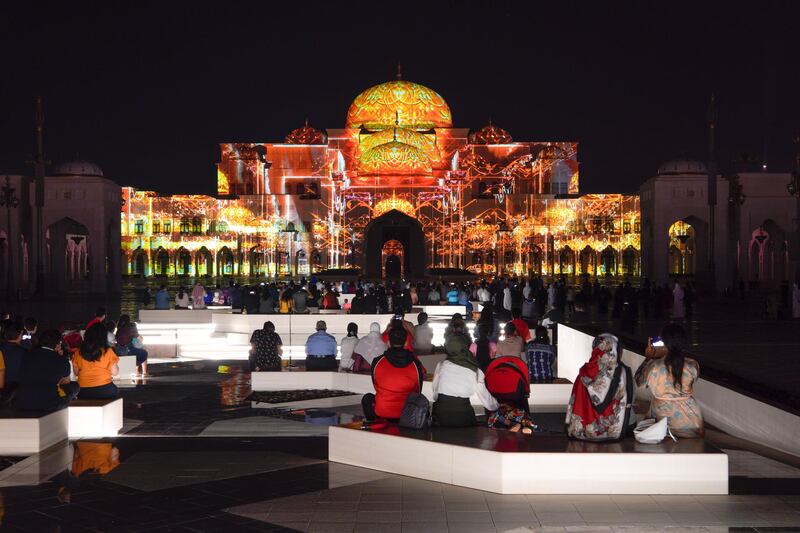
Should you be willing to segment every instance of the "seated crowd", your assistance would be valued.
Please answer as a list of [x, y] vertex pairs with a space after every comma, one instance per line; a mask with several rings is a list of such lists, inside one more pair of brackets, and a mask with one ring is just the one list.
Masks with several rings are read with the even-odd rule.
[[[444, 350], [447, 358], [435, 367], [432, 385], [432, 422], [439, 426], [461, 427], [475, 425], [477, 420], [470, 398], [475, 396], [485, 409], [489, 426], [530, 434], [535, 428], [529, 412], [530, 383], [551, 383], [554, 379], [555, 350], [550, 341], [547, 327], [535, 326], [532, 335], [526, 322], [514, 324], [522, 318], [516, 310], [512, 311], [513, 320], [504, 326], [504, 338], [498, 338], [499, 325], [491, 307], [485, 307], [476, 325], [476, 338], [472, 340], [463, 317], [456, 313], [446, 327]], [[693, 396], [693, 385], [699, 374], [699, 365], [695, 360], [685, 357], [686, 335], [682, 327], [674, 324], [665, 327], [662, 333], [664, 348], [647, 347], [646, 361], [633, 376], [630, 368], [623, 363], [620, 341], [612, 334], [602, 334], [595, 338], [590, 356], [575, 379], [565, 421], [567, 435], [580, 440], [597, 441], [617, 440], [631, 434], [637, 418], [632, 410], [634, 386], [646, 386], [654, 393], [649, 416], [669, 419], [669, 429], [677, 437], [699, 437], [704, 434], [702, 414]], [[350, 323], [340, 345], [341, 356], [338, 371], [370, 374], [376, 392], [364, 396], [362, 405], [366, 419], [398, 420], [409, 395], [421, 392], [426, 369], [417, 356], [432, 353], [432, 331], [424, 313], [420, 313], [417, 326], [412, 326], [399, 312], [382, 333], [378, 322], [372, 323], [368, 334], [359, 339], [357, 324]], [[337, 368], [336, 358], [337, 346], [324, 321], [317, 321], [316, 331], [306, 341], [306, 370], [333, 370]], [[253, 333], [255, 369], [280, 370], [280, 338], [268, 321], [263, 331]], [[259, 364], [258, 338], [270, 333], [276, 338], [268, 348], [271, 363]]]
[[[136, 326], [127, 315], [122, 315], [116, 325], [107, 318], [105, 309], [100, 308], [84, 328], [46, 329], [40, 333], [35, 319], [15, 320], [5, 316], [0, 325], [0, 406], [33, 411], [50, 411], [65, 407], [74, 399], [104, 399], [117, 397], [118, 391], [112, 379], [119, 374], [119, 356], [136, 356], [137, 371], [146, 374], [148, 353], [143, 347]], [[70, 379], [74, 375], [76, 382]]]

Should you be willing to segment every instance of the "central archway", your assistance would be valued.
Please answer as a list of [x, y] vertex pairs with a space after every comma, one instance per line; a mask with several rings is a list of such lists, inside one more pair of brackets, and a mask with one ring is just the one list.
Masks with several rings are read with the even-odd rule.
[[365, 251], [363, 257], [362, 271], [368, 278], [382, 278], [384, 263], [382, 258], [384, 246], [388, 241], [397, 240], [404, 251], [401, 259], [403, 276], [407, 279], [415, 279], [425, 277], [425, 238], [421, 224], [415, 219], [397, 210], [391, 210], [372, 220], [368, 225], [365, 232]]

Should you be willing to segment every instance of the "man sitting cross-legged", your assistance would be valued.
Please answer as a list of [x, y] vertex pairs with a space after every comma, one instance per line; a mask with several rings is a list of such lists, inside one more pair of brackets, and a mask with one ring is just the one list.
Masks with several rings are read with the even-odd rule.
[[412, 352], [404, 348], [408, 334], [403, 327], [394, 327], [389, 332], [388, 338], [390, 346], [383, 354], [375, 359], [372, 364], [372, 379], [376, 394], [366, 393], [362, 399], [362, 407], [367, 420], [381, 418], [394, 421], [400, 418], [404, 406], [409, 395], [414, 392], [421, 393], [424, 375], [424, 369], [422, 365], [414, 356]]

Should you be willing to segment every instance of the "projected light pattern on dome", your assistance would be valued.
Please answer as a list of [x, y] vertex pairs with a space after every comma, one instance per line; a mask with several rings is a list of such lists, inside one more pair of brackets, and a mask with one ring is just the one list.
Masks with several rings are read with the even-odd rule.
[[379, 145], [394, 141], [409, 145], [422, 151], [432, 163], [440, 161], [440, 156], [436, 144], [436, 138], [434, 134], [417, 132], [417, 131], [400, 128], [393, 128], [391, 129], [366, 133], [359, 135], [359, 150], [362, 155]]
[[364, 128], [374, 130], [386, 129], [396, 124], [401, 127], [421, 131], [436, 128], [452, 128], [452, 115], [449, 107], [443, 98], [433, 90], [419, 84], [403, 80], [395, 80], [371, 87], [358, 95], [349, 108], [346, 121], [346, 128]]
[[419, 149], [407, 144], [396, 141], [392, 141], [387, 143], [381, 144], [363, 154], [360, 159], [359, 172], [363, 174], [416, 174], [423, 175], [431, 173], [431, 164], [427, 156]]

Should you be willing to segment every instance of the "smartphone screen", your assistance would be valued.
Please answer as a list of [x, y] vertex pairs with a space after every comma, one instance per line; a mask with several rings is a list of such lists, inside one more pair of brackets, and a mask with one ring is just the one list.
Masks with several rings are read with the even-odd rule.
[[652, 346], [657, 347], [663, 347], [664, 343], [661, 337], [656, 336], [651, 339]]

